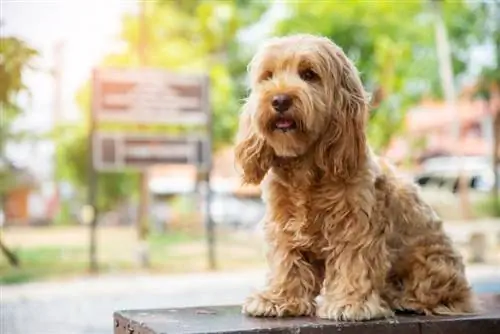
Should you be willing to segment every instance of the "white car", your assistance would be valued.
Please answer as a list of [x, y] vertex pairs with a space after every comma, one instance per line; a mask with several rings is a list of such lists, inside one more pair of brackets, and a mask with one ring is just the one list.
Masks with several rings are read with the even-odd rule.
[[264, 205], [260, 199], [248, 198], [240, 198], [227, 194], [214, 194], [210, 207], [212, 220], [217, 224], [235, 227], [246, 227], [246, 228], [254, 226], [260, 221], [264, 214]]
[[[434, 186], [438, 188], [446, 188], [453, 192], [457, 191], [459, 171], [458, 164], [459, 162], [457, 157], [437, 157], [426, 160], [422, 165], [422, 170], [415, 178], [416, 182], [423, 187]], [[468, 183], [470, 188], [480, 192], [486, 192], [491, 190], [494, 185], [494, 177], [491, 165], [491, 158], [480, 156], [471, 156], [469, 157], [463, 157], [462, 164], [462, 171], [468, 179]]]

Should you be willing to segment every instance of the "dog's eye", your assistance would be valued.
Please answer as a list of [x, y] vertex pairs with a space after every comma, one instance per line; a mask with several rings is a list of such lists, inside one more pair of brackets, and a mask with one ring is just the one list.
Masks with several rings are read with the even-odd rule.
[[319, 78], [318, 77], [318, 76], [313, 70], [309, 69], [304, 69], [306, 70], [301, 70], [299, 73], [300, 77], [305, 81], [313, 81]]
[[267, 71], [263, 72], [259, 78], [259, 81], [264, 81], [269, 79], [272, 78], [273, 74], [274, 73], [270, 71]]

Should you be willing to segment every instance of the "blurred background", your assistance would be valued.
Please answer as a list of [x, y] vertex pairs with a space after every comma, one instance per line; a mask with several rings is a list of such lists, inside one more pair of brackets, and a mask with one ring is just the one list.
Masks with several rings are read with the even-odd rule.
[[[368, 132], [371, 145], [377, 153], [392, 161], [405, 175], [421, 185], [423, 195], [445, 220], [445, 228], [467, 261], [467, 272], [477, 293], [500, 294], [500, 206], [498, 177], [500, 150], [500, 2], [491, 0], [449, 1], [418, 0], [398, 1], [266, 1], [236, 0], [91, 1], [77, 0], [29, 1], [1, 0], [0, 21], [0, 234], [1, 333], [112, 333], [112, 311], [123, 309], [238, 303], [264, 279], [265, 263], [260, 221], [264, 211], [258, 187], [242, 187], [234, 166], [232, 152], [240, 105], [247, 92], [246, 66], [260, 42], [268, 37], [303, 32], [325, 35], [340, 45], [356, 64], [373, 101]], [[131, 116], [125, 120], [113, 115], [126, 109]], [[172, 108], [180, 112], [174, 118]]]

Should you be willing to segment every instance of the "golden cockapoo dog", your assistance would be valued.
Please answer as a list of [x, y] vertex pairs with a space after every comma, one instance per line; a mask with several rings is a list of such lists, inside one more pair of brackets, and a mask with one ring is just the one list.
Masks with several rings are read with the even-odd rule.
[[[236, 161], [243, 173], [243, 182], [263, 185], [263, 198], [267, 206], [265, 223], [270, 271], [266, 288], [246, 300], [242, 312], [255, 316], [294, 316], [315, 314], [322, 318], [357, 321], [391, 316], [395, 310], [410, 310], [427, 314], [469, 313], [474, 311], [472, 292], [465, 276], [461, 256], [453, 249], [451, 240], [444, 234], [441, 222], [429, 205], [423, 202], [415, 185], [397, 176], [391, 167], [375, 156], [367, 145], [365, 131], [368, 109], [367, 98], [357, 70], [340, 48], [326, 38], [308, 35], [297, 35], [272, 39], [259, 50], [249, 66], [251, 81], [251, 93], [243, 108], [235, 153]], [[316, 308], [315, 297], [322, 294], [322, 302]]]

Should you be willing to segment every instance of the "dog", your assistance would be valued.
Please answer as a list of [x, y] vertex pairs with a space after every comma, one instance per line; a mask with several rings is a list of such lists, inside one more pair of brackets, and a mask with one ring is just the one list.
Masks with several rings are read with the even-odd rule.
[[[267, 256], [269, 271], [265, 288], [247, 298], [242, 307], [242, 313], [252, 316], [284, 317], [289, 316], [313, 316], [340, 321], [357, 321], [391, 317], [398, 311], [409, 311], [428, 315], [473, 313], [476, 308], [471, 288], [466, 278], [463, 260], [443, 231], [442, 222], [430, 206], [422, 200], [417, 185], [398, 175], [393, 166], [373, 153], [367, 142], [365, 130], [368, 114], [369, 100], [356, 68], [340, 47], [326, 37], [304, 34], [271, 38], [260, 47], [249, 64], [250, 93], [242, 108], [234, 152], [236, 165], [241, 172], [243, 183], [261, 185], [266, 209], [263, 223], [268, 249]], [[315, 303], [319, 295], [323, 302]]]

